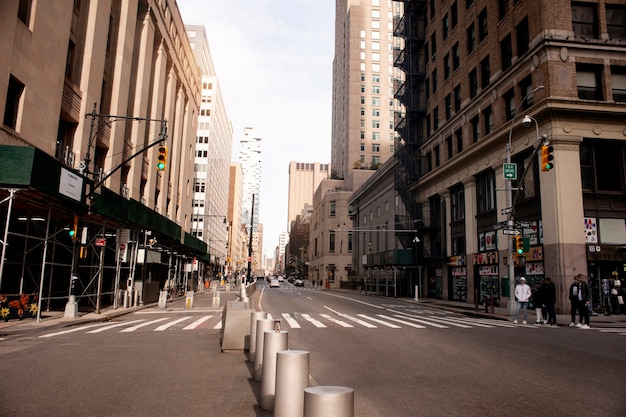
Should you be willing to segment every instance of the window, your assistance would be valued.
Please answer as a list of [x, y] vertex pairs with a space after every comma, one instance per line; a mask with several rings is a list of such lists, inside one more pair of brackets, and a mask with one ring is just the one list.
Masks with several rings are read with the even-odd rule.
[[372, 146], [372, 152], [377, 153], [381, 152], [380, 151], [380, 144], [378, 143], [373, 143]]
[[458, 25], [458, 17], [457, 2], [455, 1], [456, 2], [452, 3], [450, 11], [451, 17], [451, 27], [454, 28]]
[[434, 149], [435, 165], [435, 167], [439, 167], [440, 165], [440, 150], [439, 146], [436, 146]]
[[473, 5], [474, 1], [475, 0], [466, 0], [466, 10], [467, 10]]
[[581, 64], [576, 64], [576, 80], [579, 99], [598, 100], [602, 100], [603, 98], [601, 83], [601, 71], [602, 67], [593, 65]]
[[481, 72], [481, 86], [484, 90], [489, 84], [490, 80], [490, 69], [489, 56], [487, 56], [480, 62]]
[[10, 75], [7, 92], [3, 122], [4, 125], [14, 130], [18, 130], [18, 122], [23, 92], [25, 86], [18, 80], [14, 77]]
[[526, 99], [522, 104], [522, 109], [527, 109], [533, 105], [534, 99], [533, 95], [528, 96], [532, 90], [532, 79], [530, 75], [525, 78], [519, 83], [519, 87], [521, 92], [521, 97], [526, 98]]
[[335, 242], [336, 238], [334, 230], [329, 233], [329, 252], [334, 253], [335, 251]]
[[30, 24], [30, 19], [32, 4], [32, 0], [19, 0], [18, 9], [18, 16], [17, 14], [18, 19], [22, 21], [25, 25], [29, 26]]
[[597, 4], [573, 2], [571, 7], [573, 31], [575, 36], [586, 39], [597, 39], [599, 30], [598, 29]]
[[478, 17], [479, 29], [479, 41], [481, 42], [487, 37], [488, 33], [488, 25], [487, 12], [487, 8], [484, 8], [480, 13]]
[[626, 22], [626, 6], [617, 5], [609, 4], [605, 4], [606, 12], [606, 18], [607, 32], [610, 39], [619, 39], [626, 40], [626, 25], [623, 23]]
[[430, 14], [430, 18], [433, 19], [435, 16], [436, 7], [435, 6], [435, 0], [430, 0], [429, 5]]
[[425, 159], [427, 164], [426, 169], [427, 172], [431, 172], [433, 169], [432, 152], [428, 152]]
[[431, 58], [434, 58], [436, 54], [437, 47], [436, 42], [436, 32], [433, 32], [431, 36]]
[[455, 132], [455, 136], [457, 149], [457, 153], [461, 153], [463, 150], [463, 137], [462, 128], [458, 128]]
[[445, 98], [445, 114], [446, 120], [447, 120], [451, 119], [452, 115], [452, 99], [450, 94], [447, 94]]
[[464, 218], [464, 209], [465, 205], [464, 200], [464, 190], [462, 185], [460, 185], [450, 189], [451, 209], [451, 221], [453, 222], [462, 221]]
[[437, 69], [435, 68], [432, 73], [431, 75], [432, 91], [433, 94], [437, 91], [438, 87], [437, 73]]
[[626, 67], [622, 67], [612, 66], [611, 70], [612, 90], [613, 100], [617, 102], [626, 102]]
[[360, 143], [360, 151], [363, 152], [365, 151], [365, 145], [364, 143]]
[[473, 142], [473, 143], [477, 143], [479, 141], [480, 137], [479, 121], [479, 117], [475, 115], [475, 117], [471, 119], [472, 138]]
[[476, 43], [475, 26], [473, 22], [467, 29], [467, 49], [468, 55], [470, 54], [475, 50], [476, 46]]
[[453, 69], [455, 70], [459, 68], [460, 64], [459, 43], [458, 45], [458, 42], [453, 45], [452, 49], [453, 61]]
[[444, 56], [443, 65], [444, 63], [444, 80], [448, 80], [451, 74], [450, 59], [449, 53]]
[[501, 60], [502, 70], [504, 71], [508, 69], [512, 64], [512, 49], [511, 36], [509, 33], [500, 43]]
[[378, 120], [373, 120], [372, 123], [372, 128], [378, 129], [379, 127], [380, 129], [380, 121]]
[[442, 20], [443, 37], [444, 41], [448, 38], [449, 32], [449, 21], [448, 14], [445, 14]]
[[470, 97], [473, 98], [477, 96], [478, 90], [477, 72], [476, 68], [475, 68], [470, 71], [469, 76]]
[[486, 135], [490, 134], [493, 130], [493, 117], [492, 110], [491, 106], [488, 106], [483, 112], [484, 129], [485, 135]]
[[461, 107], [462, 100], [461, 95], [461, 86], [457, 84], [454, 88], [454, 109], [456, 112], [460, 111]]
[[515, 97], [514, 90], [513, 88], [504, 93], [503, 97], [505, 104], [505, 112], [506, 120], [509, 121], [514, 117], [515, 109]]
[[361, 140], [365, 139], [365, 133], [364, 131], [360, 131], [360, 139], [363, 139]]
[[505, 17], [508, 12], [509, 3], [508, 0], [498, 0], [499, 20], [501, 20]]
[[617, 141], [595, 141], [583, 140], [580, 146], [580, 159], [582, 183], [582, 189], [595, 192], [624, 192], [623, 180], [624, 152], [624, 146]]
[[446, 139], [447, 153], [448, 159], [452, 159], [453, 155], [453, 143], [452, 136], [447, 136]]
[[433, 110], [433, 128], [435, 131], [438, 130], [439, 126], [439, 117], [438, 106], [436, 106]]
[[493, 210], [496, 208], [495, 183], [495, 174], [492, 170], [491, 171], [481, 174], [476, 177], [476, 190], [477, 210], [477, 214], [482, 214]]
[[529, 44], [530, 40], [529, 39], [528, 18], [526, 17], [516, 26], [517, 48], [517, 56], [520, 57], [526, 53], [529, 49]]
[[372, 111], [372, 116], [375, 117], [379, 117], [380, 115], [380, 109], [378, 108], [373, 108]]
[[337, 201], [333, 200], [329, 202], [329, 216], [331, 217], [335, 217], [336, 215], [336, 202]]

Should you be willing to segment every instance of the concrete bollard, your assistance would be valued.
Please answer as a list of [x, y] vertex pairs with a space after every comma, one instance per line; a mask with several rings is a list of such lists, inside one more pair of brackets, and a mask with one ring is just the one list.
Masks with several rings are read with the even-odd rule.
[[304, 417], [354, 417], [354, 389], [340, 386], [315, 386], [304, 389]]
[[303, 416], [304, 408], [304, 389], [309, 386], [309, 352], [300, 350], [285, 350], [277, 352], [276, 373], [276, 382], [274, 408], [274, 417], [280, 417]]
[[263, 361], [263, 355], [264, 333], [274, 329], [274, 320], [270, 319], [261, 319], [257, 320], [256, 339], [255, 362], [254, 371], [254, 381], [261, 381], [262, 377]]
[[276, 383], [276, 370], [277, 352], [288, 349], [288, 332], [280, 330], [276, 331], [265, 331], [264, 336], [263, 361], [261, 388], [261, 401], [260, 405], [262, 409], [273, 412], [274, 406]]
[[250, 334], [249, 353], [248, 362], [255, 363], [256, 341], [256, 336], [257, 320], [266, 319], [268, 314], [265, 312], [258, 312], [256, 311], [251, 313]]
[[240, 295], [241, 301], [247, 302], [249, 301], [249, 297], [248, 297], [246, 288], [244, 283], [241, 283], [240, 286]]

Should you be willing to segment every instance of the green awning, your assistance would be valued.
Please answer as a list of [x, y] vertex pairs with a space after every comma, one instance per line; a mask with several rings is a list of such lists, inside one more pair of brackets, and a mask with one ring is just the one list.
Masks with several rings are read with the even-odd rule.
[[188, 247], [197, 251], [202, 254], [206, 254], [207, 252], [207, 244], [204, 242], [198, 239], [194, 236], [186, 232], [185, 231], [184, 241], [184, 245]]

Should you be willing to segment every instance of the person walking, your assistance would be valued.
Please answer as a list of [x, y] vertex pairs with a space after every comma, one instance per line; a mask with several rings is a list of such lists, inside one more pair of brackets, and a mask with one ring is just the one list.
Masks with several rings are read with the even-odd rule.
[[531, 291], [530, 287], [526, 284], [526, 280], [524, 277], [520, 277], [519, 284], [517, 284], [514, 291], [517, 302], [516, 314], [515, 317], [514, 324], [518, 324], [519, 313], [521, 309], [523, 312], [523, 320], [522, 324], [527, 324], [527, 309], [529, 300], [531, 296]]
[[550, 277], [546, 277], [542, 284], [543, 291], [542, 289], [543, 300], [547, 313], [547, 324], [551, 326], [557, 326], [557, 322], [555, 310], [556, 296], [556, 288]]
[[[582, 274], [579, 274], [574, 277], [574, 282], [570, 287], [569, 297], [572, 305], [572, 322], [570, 323], [570, 327], [574, 327], [586, 329], [590, 328], [589, 322], [590, 288], [585, 278]], [[578, 312], [579, 318], [578, 324], [576, 321], [576, 312]]]

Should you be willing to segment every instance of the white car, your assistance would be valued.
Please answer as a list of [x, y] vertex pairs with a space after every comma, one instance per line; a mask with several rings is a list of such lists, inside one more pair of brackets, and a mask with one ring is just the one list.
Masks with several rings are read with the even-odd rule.
[[279, 288], [280, 287], [280, 283], [278, 279], [271, 279], [269, 287], [271, 288], [275, 287]]

